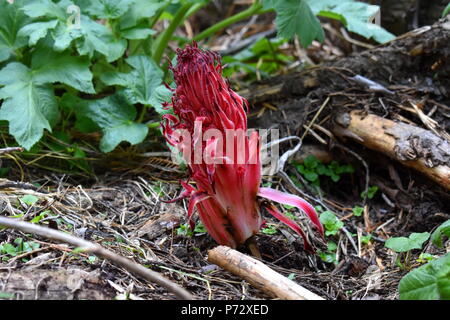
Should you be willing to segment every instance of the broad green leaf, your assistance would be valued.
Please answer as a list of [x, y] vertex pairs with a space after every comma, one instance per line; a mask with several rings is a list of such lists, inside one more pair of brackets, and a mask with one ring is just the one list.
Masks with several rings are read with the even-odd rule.
[[130, 28], [125, 30], [121, 30], [121, 34], [124, 38], [129, 39], [135, 40], [136, 39], [145, 39], [149, 37], [151, 35], [155, 34], [155, 31], [151, 29], [147, 28], [142, 28], [136, 27], [134, 28]]
[[19, 0], [11, 4], [5, 0], [0, 0], [0, 7], [0, 62], [7, 60], [17, 49], [21, 48], [27, 44], [27, 39], [17, 33], [19, 30], [30, 22], [30, 19], [19, 9], [24, 5], [25, 1]]
[[32, 205], [36, 203], [36, 202], [40, 199], [33, 195], [26, 195], [20, 198], [20, 200], [24, 202], [24, 203], [28, 205]]
[[102, 99], [94, 100], [87, 100], [77, 99], [77, 103], [72, 103], [78, 118], [79, 115], [89, 118], [99, 126], [103, 132], [103, 136], [100, 142], [100, 149], [104, 152], [111, 152], [121, 141], [126, 141], [132, 144], [136, 144], [142, 142], [145, 138], [148, 132], [148, 128], [146, 125], [134, 122], [137, 113], [135, 107], [129, 103], [120, 92]]
[[92, 15], [104, 19], [116, 19], [122, 16], [130, 7], [133, 4], [134, 0], [92, 0], [90, 6], [85, 10]]
[[34, 81], [32, 71], [27, 67], [20, 63], [13, 62], [9, 64], [0, 71], [0, 85], [5, 87], [0, 89], [0, 99], [4, 99], [3, 103], [0, 110], [0, 120], [5, 120], [9, 121], [9, 131], [20, 145], [28, 150], [42, 137], [44, 128], [51, 132], [51, 127], [57, 120], [59, 115], [56, 100], [51, 86], [46, 84], [38, 84]]
[[432, 261], [420, 267], [413, 270], [402, 278], [399, 284], [399, 296], [401, 300], [436, 300], [440, 299], [445, 300], [450, 300], [450, 253], [448, 253], [441, 258]]
[[45, 37], [47, 35], [48, 31], [53, 29], [57, 26], [58, 22], [57, 20], [50, 20], [52, 21], [44, 22], [37, 22], [29, 24], [25, 26], [19, 30], [19, 36], [25, 37], [28, 36], [29, 38], [28, 45], [30, 46], [34, 46], [40, 39]]
[[344, 223], [337, 218], [333, 213], [329, 211], [324, 211], [326, 212], [321, 213], [319, 217], [320, 222], [324, 225], [326, 231], [325, 232], [326, 235], [335, 235], [344, 225]]
[[104, 135], [100, 142], [100, 149], [104, 152], [109, 152], [113, 150], [121, 141], [126, 141], [132, 144], [137, 144], [143, 141], [147, 135], [148, 131], [148, 127], [144, 124], [128, 121], [121, 124], [104, 130]]
[[450, 238], [450, 220], [448, 220], [442, 224], [432, 233], [431, 240], [433, 244], [440, 248], [444, 247], [443, 246], [442, 240], [444, 236], [447, 236], [447, 238]]
[[[51, 29], [51, 34], [54, 40], [54, 49], [58, 51], [66, 50], [74, 40], [82, 36], [79, 26], [69, 23], [74, 17], [72, 13], [67, 12], [67, 10], [73, 3], [69, 1], [61, 1], [57, 4], [49, 0], [37, 0], [23, 7], [22, 10], [29, 16], [33, 18], [37, 18], [49, 20], [45, 26], [52, 26], [51, 28], [47, 28], [47, 31]], [[42, 35], [43, 31], [40, 32], [36, 31], [35, 38], [43, 38], [46, 34]], [[56, 24], [53, 26], [49, 23]], [[35, 22], [38, 23], [45, 23], [43, 22]]]
[[93, 76], [89, 68], [90, 61], [87, 58], [74, 56], [68, 51], [58, 53], [44, 46], [40, 46], [33, 54], [32, 59], [32, 64], [34, 79], [37, 83], [49, 83], [60, 82], [68, 85], [80, 91], [88, 93], [95, 93], [95, 92], [92, 82]]
[[324, 33], [321, 27], [320, 22], [311, 10], [308, 4], [305, 0], [281, 0], [273, 3], [275, 9], [277, 13], [277, 16], [275, 21], [277, 28], [279, 37], [291, 38], [295, 35], [298, 35], [301, 43], [303, 47], [307, 47], [315, 39], [323, 41], [324, 37]]
[[396, 252], [406, 252], [415, 249], [421, 249], [424, 242], [427, 241], [430, 235], [427, 231], [423, 233], [412, 233], [408, 238], [404, 237], [397, 237], [388, 239], [385, 244], [386, 247]]
[[117, 85], [125, 87], [124, 93], [132, 104], [140, 103], [146, 105], [152, 105], [156, 107], [160, 107], [161, 99], [167, 96], [167, 92], [160, 88], [162, 82], [163, 72], [150, 57], [143, 55], [136, 55], [125, 60], [134, 69], [129, 73], [109, 72], [101, 76], [101, 80], [108, 85]]

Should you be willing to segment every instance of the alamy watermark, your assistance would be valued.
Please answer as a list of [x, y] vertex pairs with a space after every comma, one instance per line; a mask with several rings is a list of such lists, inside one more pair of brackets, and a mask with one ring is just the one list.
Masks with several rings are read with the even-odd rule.
[[176, 142], [175, 148], [172, 148], [171, 157], [173, 162], [178, 164], [184, 162], [190, 165], [197, 165], [204, 164], [208, 165], [229, 164], [255, 164], [260, 163], [264, 166], [271, 168], [269, 171], [275, 171], [280, 159], [279, 152], [279, 129], [250, 129], [246, 131], [239, 129], [228, 129], [224, 132], [215, 128], [203, 130], [203, 125], [202, 121], [195, 121], [193, 133], [186, 129], [178, 129], [171, 133], [171, 140]]

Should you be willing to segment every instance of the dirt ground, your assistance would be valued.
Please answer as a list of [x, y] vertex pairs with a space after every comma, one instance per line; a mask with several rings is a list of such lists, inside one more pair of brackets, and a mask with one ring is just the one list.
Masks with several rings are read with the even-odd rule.
[[[0, 179], [0, 211], [2, 215], [19, 216], [28, 221], [41, 216], [39, 223], [54, 229], [65, 231], [101, 245], [165, 276], [190, 292], [198, 299], [224, 300], [229, 299], [272, 299], [266, 292], [254, 288], [240, 278], [206, 261], [207, 251], [218, 245], [202, 229], [190, 234], [185, 229], [186, 203], [182, 201], [171, 204], [164, 203], [180, 193], [179, 181], [187, 174], [164, 157], [136, 157], [128, 150], [124, 149], [98, 161], [96, 177], [60, 174], [30, 164], [25, 166], [13, 156], [3, 159], [3, 165], [11, 168], [6, 179]], [[258, 234], [257, 241], [264, 263], [321, 297], [333, 300], [398, 299], [398, 281], [408, 272], [395, 265], [397, 255], [383, 246], [387, 238], [408, 235], [412, 232], [429, 232], [450, 218], [448, 191], [418, 173], [385, 156], [346, 140], [333, 140], [322, 134], [327, 143], [323, 147], [332, 158], [355, 168], [354, 173], [342, 175], [339, 181], [321, 180], [321, 194], [308, 186], [304, 191], [316, 200], [314, 205], [323, 204], [337, 215], [345, 225], [337, 235], [327, 238], [337, 244], [336, 263], [326, 263], [319, 256], [305, 253], [301, 239], [266, 214], [267, 223], [276, 227], [276, 234]], [[357, 109], [400, 121], [406, 121], [424, 127], [419, 118], [404, 108], [408, 101], [422, 101], [424, 112], [438, 122], [447, 133], [450, 126], [450, 28], [447, 21], [447, 29], [442, 25], [398, 39], [393, 43], [352, 55], [302, 72], [276, 77], [240, 91], [252, 104], [248, 126], [258, 128], [278, 127], [283, 134], [300, 134], [316, 114], [326, 97], [332, 98], [315, 122], [332, 132], [335, 118], [347, 110]], [[0, 255], [0, 299], [175, 299], [174, 295], [154, 284], [144, 281], [110, 262], [88, 254], [74, 252], [71, 246], [10, 229], [2, 229], [0, 233], [0, 242], [14, 243], [15, 238], [35, 245], [32, 250], [16, 255]], [[394, 94], [371, 90], [347, 79], [359, 74], [378, 83]], [[323, 240], [317, 238], [304, 217], [299, 215], [299, 221], [307, 232], [316, 249], [324, 251], [326, 246]], [[413, 252], [410, 269], [421, 264], [417, 260], [421, 251], [435, 255], [443, 254], [431, 245]], [[296, 193], [285, 179], [277, 176], [264, 178], [264, 183], [271, 181], [273, 186]], [[373, 199], [363, 200], [360, 195], [368, 184], [379, 188]], [[318, 145], [317, 138], [310, 134], [304, 138], [304, 145]], [[33, 205], [22, 201], [25, 195], [33, 195], [38, 199]], [[362, 216], [356, 216], [351, 209], [357, 205], [365, 208]], [[291, 176], [297, 174], [291, 162], [285, 170]], [[370, 234], [371, 239], [363, 243], [362, 238]], [[161, 142], [156, 138], [146, 146]]]

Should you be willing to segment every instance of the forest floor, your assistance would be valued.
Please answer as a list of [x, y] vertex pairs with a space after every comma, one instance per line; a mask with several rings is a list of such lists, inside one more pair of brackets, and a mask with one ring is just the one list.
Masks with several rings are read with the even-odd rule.
[[[186, 178], [186, 173], [165, 158], [156, 156], [135, 157], [125, 148], [98, 161], [98, 173], [93, 177], [56, 173], [33, 165], [45, 162], [48, 168], [52, 157], [47, 155], [33, 163], [19, 159], [20, 155], [13, 154], [3, 160], [3, 165], [10, 168], [6, 179], [0, 179], [0, 212], [70, 233], [103, 246], [165, 276], [190, 292], [198, 299], [271, 299], [267, 292], [255, 288], [237, 276], [208, 262], [206, 254], [218, 244], [199, 226], [192, 232], [188, 230], [186, 222], [186, 203], [182, 201], [170, 204], [161, 201], [173, 199], [180, 193], [179, 179]], [[383, 155], [344, 139], [335, 141], [318, 129], [304, 137], [303, 145], [317, 145], [322, 135], [324, 153], [323, 164], [330, 164], [330, 158], [342, 165], [349, 165], [355, 170], [341, 174], [337, 182], [326, 176], [320, 176], [320, 189], [308, 183], [298, 170], [305, 158], [303, 148], [285, 168], [286, 173], [301, 184], [313, 204], [334, 213], [342, 223], [335, 234], [327, 235], [325, 242], [317, 237], [301, 214], [286, 208], [304, 228], [317, 250], [315, 255], [304, 251], [302, 241], [288, 229], [266, 215], [268, 227], [256, 237], [264, 264], [323, 298], [333, 300], [398, 299], [398, 282], [409, 270], [423, 264], [420, 254], [441, 255], [443, 251], [427, 244], [422, 250], [413, 250], [407, 264], [400, 268], [396, 261], [402, 257], [385, 247], [385, 241], [392, 237], [407, 236], [413, 232], [431, 232], [450, 217], [448, 192], [422, 175]], [[449, 129], [450, 101], [448, 62], [442, 78], [432, 76], [440, 57], [450, 58], [449, 41], [427, 30], [424, 34], [397, 40], [393, 43], [337, 59], [303, 72], [284, 75], [256, 83], [249, 89], [241, 91], [252, 104], [249, 121], [251, 127], [269, 128], [276, 124], [283, 134], [300, 134], [313, 120], [328, 132], [333, 131], [333, 115], [344, 110], [358, 109], [392, 119], [406, 121], [424, 127], [419, 118], [406, 107], [408, 101], [424, 101], [423, 111], [438, 122], [447, 134]], [[175, 299], [174, 295], [161, 287], [143, 280], [109, 261], [84, 252], [76, 252], [68, 245], [11, 229], [2, 229], [0, 233], [0, 242], [12, 244], [8, 252], [0, 255], [0, 298], [53, 299]], [[371, 91], [344, 79], [357, 74], [363, 75], [393, 91], [394, 95]], [[289, 182], [277, 176], [265, 176], [262, 182], [295, 193]], [[319, 110], [328, 96], [333, 99], [324, 109]], [[371, 190], [369, 198], [360, 195]], [[319, 54], [314, 46], [309, 53]], [[239, 248], [248, 255], [246, 248]]]

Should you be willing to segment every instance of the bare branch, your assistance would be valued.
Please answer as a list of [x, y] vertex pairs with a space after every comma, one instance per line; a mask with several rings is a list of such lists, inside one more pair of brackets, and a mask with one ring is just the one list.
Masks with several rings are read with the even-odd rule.
[[0, 217], [0, 225], [25, 232], [35, 234], [50, 239], [67, 243], [82, 249], [85, 252], [89, 252], [108, 260], [136, 275], [142, 278], [160, 285], [177, 296], [180, 299], [194, 300], [194, 298], [189, 292], [162, 276], [158, 273], [148, 269], [122, 256], [118, 255], [111, 251], [106, 249], [99, 245], [74, 236], [69, 234], [30, 223], [11, 218], [4, 217]]

